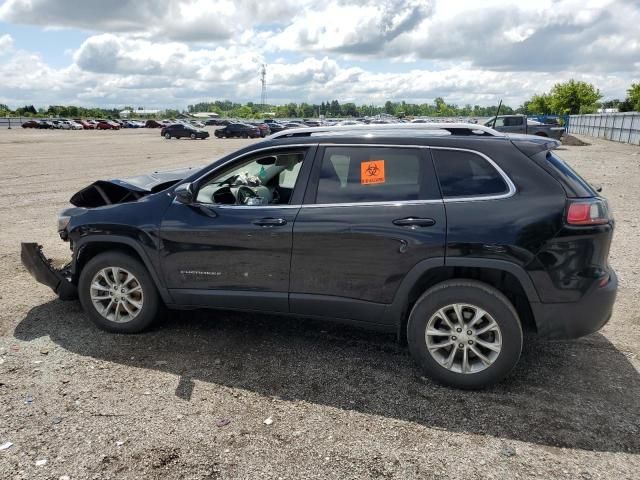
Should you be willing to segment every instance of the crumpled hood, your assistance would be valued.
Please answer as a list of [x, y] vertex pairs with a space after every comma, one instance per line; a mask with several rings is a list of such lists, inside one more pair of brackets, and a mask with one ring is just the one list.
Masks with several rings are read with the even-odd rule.
[[203, 167], [189, 167], [185, 168], [156, 172], [123, 179], [99, 180], [80, 190], [71, 197], [70, 203], [78, 207], [92, 208], [114, 204], [135, 201], [147, 195], [164, 190], [201, 169]]

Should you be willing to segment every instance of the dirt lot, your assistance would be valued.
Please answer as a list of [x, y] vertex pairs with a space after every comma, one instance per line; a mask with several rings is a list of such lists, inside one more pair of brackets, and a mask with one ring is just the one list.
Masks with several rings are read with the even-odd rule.
[[55, 217], [72, 193], [93, 180], [206, 162], [249, 142], [244, 140], [163, 141], [156, 130], [108, 132], [26, 131], [0, 130], [0, 445], [11, 441], [13, 446], [0, 451], [0, 478], [86, 479], [193, 478], [327, 479], [372, 478], [533, 478], [556, 479], [638, 478], [640, 463], [640, 286], [640, 148], [588, 138], [591, 146], [565, 147], [559, 153], [590, 180], [603, 185], [618, 221], [611, 259], [622, 281], [613, 320], [599, 333], [576, 341], [529, 344], [516, 371], [502, 384], [484, 392], [464, 392], [443, 388], [421, 377], [404, 348], [398, 347], [393, 337], [316, 322], [263, 316], [219, 313], [175, 314], [144, 335], [122, 336], [100, 332], [85, 320], [78, 304], [58, 302], [50, 290], [34, 282], [19, 263], [19, 241], [37, 239], [54, 258], [65, 258], [68, 246], [56, 238]]

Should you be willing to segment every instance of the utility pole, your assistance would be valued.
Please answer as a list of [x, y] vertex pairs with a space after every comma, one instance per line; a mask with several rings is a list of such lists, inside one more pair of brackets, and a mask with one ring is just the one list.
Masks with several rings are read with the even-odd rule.
[[266, 76], [266, 64], [262, 64], [261, 67], [260, 75], [262, 88], [261, 91], [261, 108], [263, 112], [265, 111], [266, 107], [267, 96], [266, 91], [267, 87]]

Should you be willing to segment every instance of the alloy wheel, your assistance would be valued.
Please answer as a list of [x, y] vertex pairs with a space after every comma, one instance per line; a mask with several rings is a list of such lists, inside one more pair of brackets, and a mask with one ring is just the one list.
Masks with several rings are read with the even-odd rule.
[[465, 374], [473, 374], [484, 370], [493, 364], [500, 354], [502, 347], [502, 334], [498, 324], [489, 313], [477, 306], [468, 304], [451, 304], [440, 309], [432, 315], [427, 324], [425, 334], [425, 339], [429, 353], [443, 367], [453, 372]]
[[92, 279], [90, 286], [90, 296], [94, 307], [100, 315], [111, 322], [124, 323], [131, 321], [142, 311], [144, 298], [142, 287], [138, 279], [129, 271], [119, 267], [106, 267], [97, 272]]

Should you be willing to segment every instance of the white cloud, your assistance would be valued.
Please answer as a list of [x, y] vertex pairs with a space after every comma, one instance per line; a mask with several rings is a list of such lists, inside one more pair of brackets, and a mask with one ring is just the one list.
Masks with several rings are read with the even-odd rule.
[[12, 50], [14, 41], [10, 34], [3, 34], [5, 35], [0, 35], [0, 56], [8, 53]]
[[[70, 103], [122, 105], [127, 103], [182, 107], [194, 101], [227, 98], [239, 101], [257, 101], [260, 95], [259, 64], [268, 63], [269, 100], [276, 102], [295, 101], [350, 100], [365, 103], [381, 103], [390, 98], [421, 103], [442, 95], [449, 103], [496, 104], [499, 98], [514, 106], [534, 93], [548, 90], [554, 83], [574, 77], [595, 83], [607, 97], [622, 97], [630, 82], [640, 80], [640, 7], [637, 1], [611, 0], [485, 0], [478, 2], [443, 0], [277, 0], [124, 0], [110, 3], [99, 0], [82, 0], [70, 8], [67, 3], [53, 0], [6, 0], [0, 7], [0, 21], [91, 32], [88, 38], [68, 52], [69, 66], [53, 68], [40, 54], [20, 50], [9, 34], [0, 36], [0, 74], [9, 79], [0, 84], [0, 103]], [[28, 72], [21, 66], [32, 61]]]
[[161, 39], [186, 41], [211, 42], [228, 39], [255, 24], [266, 23], [276, 24], [283, 18], [289, 18], [297, 8], [297, 2], [293, 0], [279, 0], [275, 2], [265, 2], [261, 0], [119, 0], [111, 3], [101, 0], [86, 0], [70, 3], [57, 0], [7, 0], [0, 7], [0, 20], [11, 23], [19, 23], [51, 27], [71, 28], [94, 32], [115, 32]]

